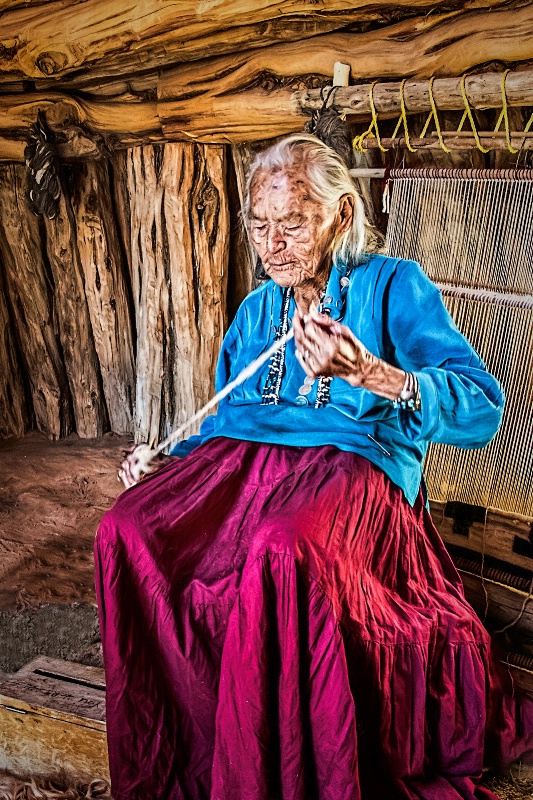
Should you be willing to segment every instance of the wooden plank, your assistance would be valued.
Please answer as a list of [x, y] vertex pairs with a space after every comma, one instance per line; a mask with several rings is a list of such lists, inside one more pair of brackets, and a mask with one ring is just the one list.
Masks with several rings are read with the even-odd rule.
[[0, 705], [19, 708], [23, 711], [29, 711], [59, 720], [100, 730], [105, 730], [103, 718], [105, 707], [105, 692], [101, 689], [95, 689], [87, 685], [78, 684], [39, 674], [31, 674], [26, 676], [17, 676], [2, 683], [0, 691]]
[[532, 522], [530, 518], [517, 515], [511, 515], [496, 511], [488, 510], [486, 514], [486, 522], [472, 522], [464, 533], [458, 532], [459, 528], [452, 517], [445, 517], [445, 504], [441, 502], [431, 501], [431, 512], [433, 521], [445, 543], [468, 549], [472, 551], [494, 557], [506, 562], [529, 570], [533, 570], [533, 547], [531, 557], [515, 552], [515, 536], [524, 541], [524, 549], [529, 549], [532, 526]]
[[495, 632], [507, 626], [510, 634], [514, 640], [526, 652], [533, 654], [533, 597], [524, 592], [486, 578], [482, 580], [479, 576], [459, 570], [465, 590], [465, 594], [468, 601], [482, 620], [487, 620], [491, 630]]
[[30, 711], [74, 724], [80, 724], [100, 730], [105, 730], [105, 678], [103, 669], [41, 656], [32, 661], [2, 683], [0, 691], [0, 705], [17, 707], [23, 711]]
[[3, 705], [0, 699], [0, 768], [20, 776], [51, 777], [62, 775], [77, 781], [84, 780], [91, 781], [99, 777], [109, 782], [109, 771], [105, 731], [72, 723], [34, 712], [31, 708], [24, 709]]
[[99, 687], [101, 690], [105, 690], [105, 673], [102, 668], [40, 655], [33, 659], [15, 673], [20, 676], [24, 675], [28, 675], [37, 671], [37, 670], [50, 672], [60, 677], [70, 678], [87, 682]]
[[83, 779], [94, 780], [97, 776], [109, 781], [105, 718], [105, 690], [104, 673], [102, 669], [40, 656], [13, 675], [7, 676], [0, 683], [0, 768], [21, 775], [45, 777], [65, 775], [78, 781]]
[[70, 394], [57, 331], [56, 308], [50, 278], [42, 251], [43, 247], [37, 219], [32, 213], [26, 200], [25, 177], [24, 170], [20, 165], [0, 166], [0, 256], [4, 265], [5, 284], [13, 314], [14, 329], [21, 352], [25, 371], [28, 378], [36, 428], [52, 438], [68, 435], [72, 431], [73, 423], [70, 407]]
[[127, 267], [123, 260], [115, 224], [107, 171], [105, 162], [83, 161], [77, 169], [71, 198], [77, 245], [83, 274], [85, 291], [95, 347], [98, 359], [111, 430], [119, 434], [131, 433], [133, 424], [134, 380], [134, 362], [132, 328], [126, 275]]

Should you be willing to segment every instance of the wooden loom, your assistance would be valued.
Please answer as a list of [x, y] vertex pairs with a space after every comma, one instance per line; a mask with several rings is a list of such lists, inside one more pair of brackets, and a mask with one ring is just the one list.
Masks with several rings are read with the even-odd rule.
[[[387, 240], [390, 254], [419, 261], [431, 279], [438, 285], [451, 315], [504, 387], [507, 401], [501, 430], [491, 444], [482, 450], [463, 450], [440, 444], [431, 444], [424, 467], [434, 518], [462, 574], [467, 596], [482, 618], [490, 617], [494, 627], [503, 632], [520, 634], [521, 653], [533, 655], [533, 618], [530, 602], [533, 597], [533, 489], [533, 268], [533, 170], [422, 170], [392, 170], [392, 192]], [[532, 672], [533, 659], [522, 655], [522, 667]]]

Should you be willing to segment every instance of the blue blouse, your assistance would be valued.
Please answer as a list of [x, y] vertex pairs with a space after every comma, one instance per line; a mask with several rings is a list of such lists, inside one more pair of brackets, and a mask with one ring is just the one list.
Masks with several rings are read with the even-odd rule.
[[[422, 482], [422, 465], [429, 440], [465, 448], [482, 448], [493, 438], [500, 425], [504, 402], [502, 388], [485, 367], [478, 354], [459, 331], [443, 303], [440, 292], [416, 262], [375, 255], [356, 267], [340, 262], [332, 268], [326, 291], [325, 305], [331, 316], [347, 325], [368, 350], [389, 363], [416, 374], [420, 385], [421, 411], [403, 410], [388, 400], [336, 377], [330, 382], [330, 401], [325, 407], [314, 408], [318, 380], [304, 400], [299, 391], [306, 375], [296, 358], [294, 340], [288, 343], [278, 405], [260, 405], [269, 365], [265, 365], [220, 403], [217, 413], [205, 419], [198, 435], [175, 445], [170, 454], [182, 456], [209, 439], [220, 436], [244, 440], [305, 447], [328, 445], [359, 453], [381, 468], [403, 491], [410, 505], [414, 504]], [[270, 279], [244, 299], [223, 341], [216, 373], [217, 392], [273, 343], [280, 316], [283, 289]], [[296, 307], [291, 299], [290, 319]]]

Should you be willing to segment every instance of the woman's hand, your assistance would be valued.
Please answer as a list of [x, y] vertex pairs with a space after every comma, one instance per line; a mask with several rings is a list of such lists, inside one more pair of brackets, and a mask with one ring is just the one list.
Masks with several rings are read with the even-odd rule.
[[125, 458], [118, 472], [117, 479], [122, 481], [127, 489], [135, 485], [147, 475], [157, 471], [171, 462], [175, 460], [176, 457], [158, 453], [146, 464], [145, 459], [141, 459], [140, 455], [144, 455], [149, 445], [143, 443], [132, 446], [124, 451]]
[[385, 362], [369, 352], [348, 327], [333, 320], [326, 314], [320, 314], [313, 303], [305, 320], [297, 310], [293, 318], [293, 324], [296, 347], [296, 355], [302, 367], [308, 376], [315, 378], [319, 376], [341, 377], [355, 387], [363, 387], [377, 394], [393, 400], [399, 396], [405, 381], [405, 372]]
[[354, 386], [364, 385], [366, 375], [379, 359], [372, 355], [354, 335], [348, 327], [332, 320], [327, 314], [320, 314], [313, 303], [308, 316], [304, 319], [297, 310], [293, 320], [297, 358], [307, 375], [311, 377], [326, 376], [341, 377]]

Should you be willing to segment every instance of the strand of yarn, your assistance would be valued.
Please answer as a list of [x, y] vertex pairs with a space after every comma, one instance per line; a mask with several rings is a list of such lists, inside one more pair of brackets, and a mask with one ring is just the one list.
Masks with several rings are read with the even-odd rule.
[[431, 110], [420, 136], [421, 140], [424, 138], [432, 118], [434, 118], [435, 122], [436, 130], [440, 145], [442, 150], [448, 153], [452, 152], [445, 144], [443, 139], [436, 105], [433, 93], [433, 88], [434, 76], [432, 76], [429, 81], [429, 85], [428, 87]]
[[284, 347], [294, 336], [294, 329], [292, 328], [262, 354], [238, 374], [234, 380], [230, 382], [222, 389], [198, 411], [194, 414], [183, 424], [159, 444], [155, 448], [151, 448], [149, 444], [143, 444], [138, 446], [135, 451], [137, 460], [132, 472], [135, 479], [139, 480], [142, 474], [149, 474], [152, 470], [150, 463], [157, 455], [161, 453], [169, 446], [180, 439], [187, 430], [196, 422], [201, 419], [224, 398], [251, 376], [280, 349]]
[[519, 152], [519, 150], [514, 148], [511, 143], [511, 139], [509, 127], [508, 110], [506, 91], [506, 79], [507, 75], [510, 70], [506, 69], [502, 76], [501, 82], [502, 104], [502, 110], [495, 125], [494, 132], [498, 132], [502, 121], [504, 121], [507, 147], [510, 153], [515, 154]]
[[479, 151], [483, 153], [488, 153], [490, 150], [482, 146], [478, 133], [476, 125], [467, 95], [465, 82], [467, 76], [463, 73], [461, 80], [461, 90], [465, 108], [463, 115], [458, 128], [458, 132], [462, 131], [462, 127], [467, 118], [469, 119], [476, 144]]

